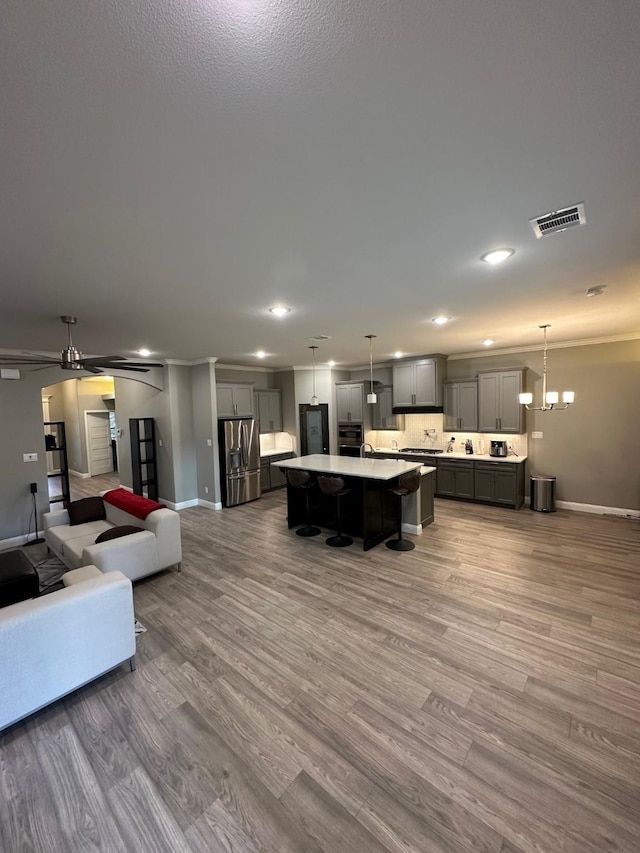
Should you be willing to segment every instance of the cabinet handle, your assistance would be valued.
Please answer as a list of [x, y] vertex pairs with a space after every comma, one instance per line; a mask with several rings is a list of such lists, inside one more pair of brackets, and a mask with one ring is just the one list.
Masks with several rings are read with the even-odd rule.
[[238, 404], [236, 403], [234, 403], [234, 414], [238, 415], [237, 414], [238, 408]]
[[502, 429], [502, 418], [500, 418], [498, 419], [499, 423], [499, 429]]

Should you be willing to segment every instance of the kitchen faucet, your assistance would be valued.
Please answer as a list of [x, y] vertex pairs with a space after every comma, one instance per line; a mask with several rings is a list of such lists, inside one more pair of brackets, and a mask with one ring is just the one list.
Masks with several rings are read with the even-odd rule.
[[372, 453], [374, 452], [373, 448], [371, 444], [367, 442], [365, 442], [361, 444], [360, 449], [360, 458], [364, 458], [365, 456], [365, 448], [367, 448], [368, 447], [370, 452]]

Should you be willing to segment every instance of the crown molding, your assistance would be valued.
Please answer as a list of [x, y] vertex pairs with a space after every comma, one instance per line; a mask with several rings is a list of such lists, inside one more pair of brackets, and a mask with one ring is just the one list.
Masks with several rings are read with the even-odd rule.
[[275, 368], [264, 367], [260, 366], [235, 365], [223, 363], [217, 363], [215, 367], [223, 369], [250, 372], [256, 372], [273, 373]]
[[[514, 354], [528, 352], [543, 351], [544, 341], [538, 344], [499, 349], [486, 348], [480, 351], [453, 354], [448, 356], [449, 361], [459, 360], [471, 358], [493, 356]], [[640, 332], [605, 337], [548, 343], [547, 346], [548, 350], [622, 342], [640, 339]]]

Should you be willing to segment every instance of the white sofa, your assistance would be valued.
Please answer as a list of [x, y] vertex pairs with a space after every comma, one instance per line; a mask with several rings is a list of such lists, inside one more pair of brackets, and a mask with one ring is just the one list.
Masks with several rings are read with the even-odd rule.
[[[180, 523], [178, 512], [165, 508], [155, 510], [142, 520], [104, 501], [106, 519], [70, 526], [68, 510], [54, 510], [43, 515], [43, 524], [47, 547], [71, 570], [91, 563], [104, 572], [120, 571], [133, 581], [175, 565], [179, 570], [182, 557], [181, 546]], [[131, 525], [143, 528], [141, 532], [97, 544], [95, 540], [99, 534], [113, 527]]]
[[135, 635], [132, 584], [122, 573], [115, 571], [104, 574], [92, 566], [62, 576], [67, 588], [37, 598], [17, 603], [0, 609], [0, 730], [5, 728], [112, 669], [128, 659], [135, 669]]

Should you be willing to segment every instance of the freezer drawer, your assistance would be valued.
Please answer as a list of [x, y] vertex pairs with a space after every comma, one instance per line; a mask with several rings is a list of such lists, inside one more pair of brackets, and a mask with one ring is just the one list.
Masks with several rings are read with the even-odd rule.
[[231, 476], [226, 478], [226, 490], [224, 505], [228, 507], [233, 506], [257, 499], [261, 497], [260, 468], [249, 473]]

